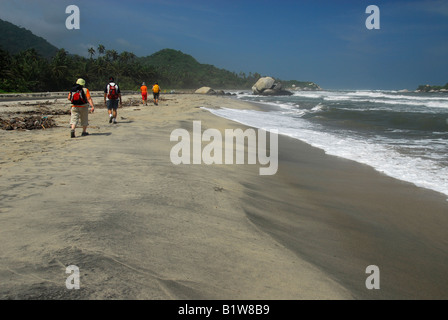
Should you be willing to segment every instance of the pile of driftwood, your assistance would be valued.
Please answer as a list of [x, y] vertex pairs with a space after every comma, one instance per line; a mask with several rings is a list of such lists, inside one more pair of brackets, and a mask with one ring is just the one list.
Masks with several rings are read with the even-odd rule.
[[34, 115], [28, 116], [15, 117], [7, 119], [0, 118], [0, 128], [4, 130], [26, 130], [45, 129], [57, 126], [55, 120], [51, 117], [44, 116], [38, 115]]
[[45, 109], [38, 109], [37, 111], [33, 110], [27, 111], [23, 111], [17, 112], [21, 114], [25, 114], [44, 115], [67, 115], [71, 114], [71, 111], [69, 110], [65, 110], [57, 109], [53, 110]]
[[130, 98], [126, 101], [123, 101], [122, 105], [125, 106], [137, 106], [141, 105], [142, 101], [142, 100]]

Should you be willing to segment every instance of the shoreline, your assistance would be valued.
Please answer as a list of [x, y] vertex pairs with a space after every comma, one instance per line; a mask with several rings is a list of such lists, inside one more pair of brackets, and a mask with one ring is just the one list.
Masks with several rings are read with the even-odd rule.
[[[287, 137], [280, 137], [279, 142], [279, 168], [278, 177], [283, 183], [276, 192], [277, 198], [269, 197], [255, 206], [247, 206], [246, 211], [251, 220], [258, 224], [281, 243], [301, 257], [317, 266], [350, 291], [356, 299], [392, 299], [447, 299], [448, 279], [446, 275], [448, 255], [445, 227], [448, 222], [448, 206], [445, 195], [385, 175], [368, 166], [346, 159], [325, 154], [322, 150], [310, 146], [303, 142]], [[372, 264], [378, 266], [381, 273], [381, 290], [367, 290], [364, 284], [368, 276], [365, 269]], [[258, 199], [264, 194], [253, 187], [247, 193], [247, 198]], [[275, 214], [268, 214], [270, 207]]]
[[[446, 274], [448, 259], [448, 247], [443, 226], [448, 224], [448, 204], [444, 193], [418, 186], [412, 183], [391, 177], [366, 164], [327, 154], [322, 150], [297, 139], [279, 135], [279, 171], [276, 175], [282, 182], [274, 197], [266, 196], [267, 190], [258, 187], [261, 183], [246, 184], [246, 203], [251, 204], [244, 208], [249, 219], [299, 256], [319, 267], [336, 281], [349, 289], [356, 299], [447, 299], [448, 278]], [[369, 275], [364, 272], [369, 265], [375, 265], [388, 272], [381, 279], [389, 285], [383, 285], [381, 290], [367, 290], [363, 283]], [[320, 232], [308, 231], [305, 226], [311, 226]], [[394, 240], [389, 243], [378, 235]], [[260, 104], [247, 102], [256, 107], [264, 107]], [[334, 241], [343, 241], [342, 248]], [[260, 204], [252, 205], [265, 197]], [[404, 258], [396, 262], [396, 257]], [[349, 237], [343, 234], [348, 231]]]
[[[68, 125], [37, 132], [0, 132], [2, 149], [8, 150], [1, 159], [1, 198], [0, 220], [5, 230], [0, 236], [5, 248], [0, 269], [0, 299], [198, 299], [447, 299], [448, 283], [446, 272], [448, 246], [444, 228], [447, 224], [448, 203], [436, 193], [386, 176], [365, 165], [326, 154], [321, 150], [291, 138], [279, 136], [279, 169], [275, 176], [258, 176], [258, 165], [172, 165], [169, 160], [169, 135], [175, 128], [186, 128], [190, 133], [193, 120], [201, 120], [204, 129], [248, 128], [243, 125], [214, 115], [200, 107], [257, 108], [252, 103], [226, 97], [169, 94], [159, 106], [131, 106], [118, 110], [119, 123], [117, 127], [106, 124], [106, 110], [99, 108], [91, 117], [90, 136], [70, 141]], [[81, 281], [83, 290], [69, 291], [64, 286], [66, 277], [63, 265], [79, 264], [83, 274]], [[378, 265], [381, 272], [381, 290], [366, 290], [367, 265]], [[107, 193], [108, 185], [119, 192]]]

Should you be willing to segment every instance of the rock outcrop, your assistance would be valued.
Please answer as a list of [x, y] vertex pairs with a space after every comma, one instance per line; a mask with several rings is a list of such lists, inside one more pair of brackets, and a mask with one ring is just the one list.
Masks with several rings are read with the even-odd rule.
[[265, 77], [261, 78], [253, 85], [252, 90], [253, 94], [258, 95], [266, 95], [270, 96], [281, 95], [292, 95], [292, 93], [288, 91], [283, 89], [281, 83], [277, 82], [271, 77]]
[[208, 87], [202, 87], [198, 89], [194, 92], [197, 94], [204, 94], [213, 95], [217, 93], [212, 89], [213, 88]]
[[298, 91], [319, 91], [323, 90], [320, 86], [312, 82], [308, 82], [300, 85], [296, 85], [294, 84], [287, 90]]
[[223, 90], [215, 90], [209, 87], [201, 87], [195, 91], [196, 94], [200, 94], [215, 95], [219, 96], [228, 95], [232, 95], [232, 94], [227, 92], [227, 93]]

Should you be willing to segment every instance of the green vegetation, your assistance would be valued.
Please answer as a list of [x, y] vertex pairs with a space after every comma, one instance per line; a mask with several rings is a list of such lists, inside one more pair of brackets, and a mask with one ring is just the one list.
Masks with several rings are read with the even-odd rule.
[[[157, 80], [163, 89], [195, 89], [206, 86], [216, 89], [250, 89], [257, 80], [262, 77], [259, 73], [237, 73], [217, 68], [212, 65], [199, 63], [192, 56], [173, 49], [164, 49], [146, 57], [138, 57], [134, 54], [126, 51], [119, 53], [114, 50], [107, 50], [101, 43], [95, 48], [89, 48], [86, 52], [89, 58], [69, 54], [65, 49], [58, 49], [50, 44], [45, 39], [36, 36], [26, 29], [18, 27], [8, 22], [0, 20], [0, 77], [0, 92], [30, 92], [63, 91], [69, 90], [77, 78], [81, 77], [85, 79], [90, 90], [103, 90], [110, 76], [114, 77], [123, 90], [138, 90], [144, 80], [149, 86]], [[282, 83], [285, 88], [294, 84], [298, 87], [319, 88], [314, 83], [291, 80], [285, 82], [275, 79]]]
[[152, 67], [158, 75], [158, 79], [169, 86], [179, 88], [198, 88], [203, 86], [207, 86], [219, 89], [236, 89], [249, 88], [262, 76], [256, 72], [255, 74], [249, 73], [249, 77], [242, 73], [238, 74], [206, 64], [201, 64], [195, 60], [192, 56], [183, 53], [172, 49], [164, 49], [150, 56], [142, 58], [138, 60], [144, 67]]
[[444, 90], [448, 90], [448, 83], [444, 85], [446, 86], [440, 86], [422, 85], [418, 86], [417, 90], [423, 92], [437, 91]]
[[54, 46], [44, 39], [35, 35], [30, 31], [24, 28], [19, 27], [9, 22], [0, 19], [0, 45], [2, 49], [7, 51], [13, 54], [17, 54], [29, 48], [33, 48], [42, 56], [48, 59], [54, 56], [58, 49]]
[[98, 55], [95, 59], [96, 52], [94, 48], [89, 48], [90, 58], [81, 57], [77, 55], [71, 55], [63, 49], [58, 50], [54, 57], [48, 60], [43, 57], [34, 49], [29, 49], [14, 55], [0, 49], [0, 90], [11, 92], [65, 91], [70, 88], [77, 78], [81, 77], [85, 79], [90, 90], [102, 90], [106, 84], [109, 77], [113, 76], [123, 90], [138, 90], [144, 80], [149, 84], [158, 81], [162, 88], [192, 89], [207, 86], [222, 89], [239, 89], [250, 88], [261, 76], [256, 73], [248, 76], [240, 75], [209, 65], [199, 63], [194, 58], [179, 51], [168, 49], [162, 50], [148, 57], [140, 58], [129, 52], [118, 53], [114, 50], [105, 50], [104, 46], [98, 45]]

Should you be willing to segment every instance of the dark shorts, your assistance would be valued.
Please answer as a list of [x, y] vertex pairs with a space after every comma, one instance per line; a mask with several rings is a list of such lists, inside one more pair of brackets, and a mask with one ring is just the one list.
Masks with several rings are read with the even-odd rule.
[[110, 110], [117, 110], [118, 108], [118, 104], [119, 100], [108, 100], [106, 101], [107, 109]]
[[153, 93], [153, 95], [154, 99], [158, 99], [159, 97], [159, 93]]

